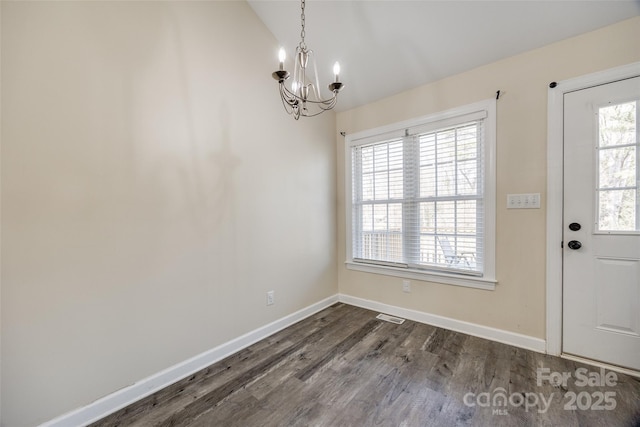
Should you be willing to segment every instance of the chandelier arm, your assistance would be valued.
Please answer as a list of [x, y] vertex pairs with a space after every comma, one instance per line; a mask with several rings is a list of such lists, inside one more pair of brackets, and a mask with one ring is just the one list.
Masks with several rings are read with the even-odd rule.
[[326, 111], [332, 109], [336, 104], [336, 98], [331, 98], [333, 99], [325, 100], [326, 101], [316, 103], [315, 106], [323, 111]]
[[282, 89], [284, 85], [281, 85], [280, 90], [280, 97], [284, 108], [287, 113], [288, 114], [292, 114], [294, 109], [293, 103], [289, 101], [290, 100], [284, 96], [286, 95], [283, 95], [283, 91]]
[[296, 100], [288, 97], [284, 91], [288, 89], [282, 84], [280, 84], [280, 95], [284, 110], [288, 114], [293, 116], [295, 120], [299, 120], [300, 116], [300, 109]]
[[292, 111], [289, 110], [291, 110], [291, 106], [287, 103], [285, 102], [284, 98], [281, 97], [281, 99], [283, 106], [284, 109], [287, 114], [291, 114]]
[[297, 99], [300, 103], [305, 102], [309, 104], [320, 105], [324, 105], [335, 104], [337, 100], [336, 96], [323, 100], [317, 100], [309, 99], [305, 100], [302, 98], [294, 94], [296, 101]]
[[[325, 100], [316, 101], [312, 102], [313, 104], [318, 106], [318, 107], [326, 109], [331, 109], [334, 105], [335, 107], [337, 101], [337, 97], [333, 97]], [[328, 108], [323, 108], [327, 106], [331, 106]]]
[[327, 111], [333, 109], [335, 106], [337, 102], [337, 98], [336, 98], [327, 104], [323, 104], [319, 106], [323, 111]]
[[305, 100], [291, 91], [283, 82], [281, 85], [281, 95], [286, 102], [291, 103], [297, 101], [300, 103], [304, 102], [313, 104], [318, 105], [335, 105], [337, 100], [337, 95], [335, 92], [331, 98], [315, 100], [313, 99], [309, 99]]
[[298, 97], [295, 93], [289, 90], [283, 82], [281, 85], [281, 95], [284, 99], [286, 97], [287, 102], [292, 103], [296, 101], [296, 100], [301, 101], [302, 101], [302, 99]]
[[323, 109], [311, 114], [303, 114], [304, 117], [314, 117], [319, 115], [323, 113], [328, 110], [325, 110]]
[[336, 104], [336, 102], [334, 102], [329, 105], [323, 104], [324, 105], [319, 105], [319, 107], [322, 112], [330, 110], [334, 108]]

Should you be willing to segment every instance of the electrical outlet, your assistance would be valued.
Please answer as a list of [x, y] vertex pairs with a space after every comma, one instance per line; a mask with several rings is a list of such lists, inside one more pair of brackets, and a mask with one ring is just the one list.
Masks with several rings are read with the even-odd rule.
[[267, 292], [267, 306], [272, 305], [275, 303], [275, 295], [273, 290]]
[[411, 284], [410, 280], [403, 280], [402, 283], [402, 288], [403, 292], [408, 293], [412, 292], [411, 291]]

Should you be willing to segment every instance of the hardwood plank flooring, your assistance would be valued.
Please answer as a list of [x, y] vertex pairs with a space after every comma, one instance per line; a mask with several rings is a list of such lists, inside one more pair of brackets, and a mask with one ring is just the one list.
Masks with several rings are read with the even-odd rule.
[[[601, 374], [599, 368], [498, 343], [411, 321], [399, 325], [375, 319], [377, 312], [338, 303], [95, 423], [90, 427], [147, 426], [231, 427], [276, 426], [439, 426], [640, 426], [640, 379], [616, 373], [616, 385], [589, 384], [582, 386], [577, 373], [593, 378]], [[538, 378], [540, 369], [549, 369], [548, 375], [567, 373], [572, 376], [563, 384]]]

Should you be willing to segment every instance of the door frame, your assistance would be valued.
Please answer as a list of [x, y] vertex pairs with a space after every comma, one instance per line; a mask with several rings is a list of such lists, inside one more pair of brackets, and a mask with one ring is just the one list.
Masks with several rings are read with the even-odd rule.
[[563, 172], [564, 168], [563, 133], [564, 94], [571, 92], [628, 78], [640, 76], [640, 61], [630, 64], [586, 75], [557, 82], [550, 84], [548, 91], [547, 152], [547, 181], [546, 274], [546, 353], [558, 356], [562, 355], [562, 337], [563, 251], [561, 244], [563, 237]]

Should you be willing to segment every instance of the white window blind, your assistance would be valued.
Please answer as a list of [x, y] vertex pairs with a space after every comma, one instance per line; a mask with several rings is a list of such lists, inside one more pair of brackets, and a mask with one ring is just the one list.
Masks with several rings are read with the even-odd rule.
[[404, 268], [439, 271], [482, 276], [484, 263], [484, 167], [484, 134], [485, 110], [406, 128], [402, 137], [397, 132], [368, 137], [357, 141], [351, 146], [351, 199], [352, 221], [351, 228], [353, 261]]

